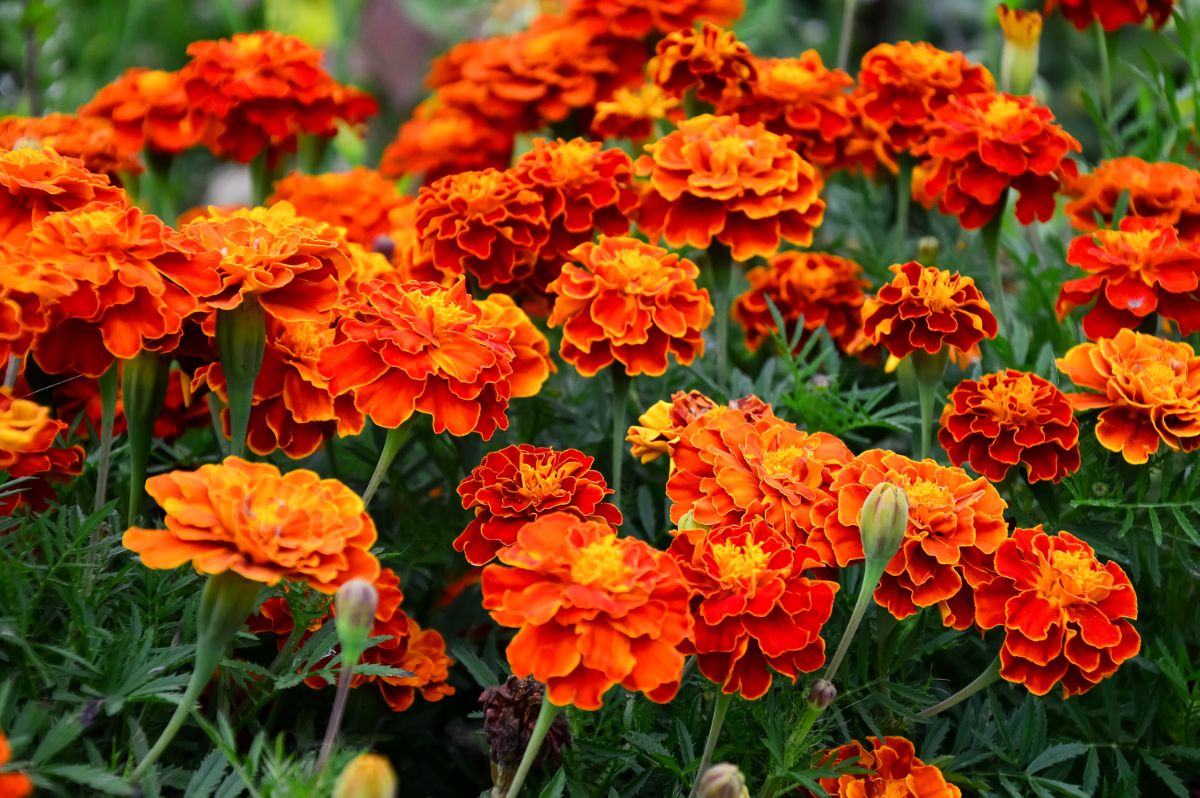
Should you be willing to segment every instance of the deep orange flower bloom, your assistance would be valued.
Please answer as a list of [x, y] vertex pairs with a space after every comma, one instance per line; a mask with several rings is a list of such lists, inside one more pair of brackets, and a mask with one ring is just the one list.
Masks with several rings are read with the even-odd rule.
[[398, 178], [406, 174], [424, 174], [426, 184], [456, 172], [491, 168], [504, 169], [510, 164], [514, 142], [514, 133], [506, 128], [498, 128], [493, 121], [468, 110], [442, 104], [434, 97], [419, 103], [409, 120], [402, 124], [395, 138], [385, 149], [381, 157], [379, 171], [387, 177]]
[[89, 171], [116, 177], [120, 172], [137, 173], [143, 171], [136, 150], [129, 150], [122, 146], [112, 122], [106, 119], [55, 113], [42, 117], [25, 117], [11, 116], [0, 118], [0, 149], [16, 149], [26, 147], [48, 147], [65, 157], [79, 159]]
[[0, 470], [13, 479], [28, 478], [17, 486], [5, 486], [6, 491], [14, 491], [0, 498], [0, 516], [9, 516], [24, 506], [35, 512], [43, 512], [56, 497], [53, 483], [65, 482], [81, 473], [83, 468], [84, 451], [80, 446], [56, 447], [56, 438], [67, 428], [68, 424], [49, 418], [49, 410], [25, 399], [14, 399], [7, 390], [0, 390]]
[[670, 455], [673, 447], [686, 427], [694, 421], [719, 412], [727, 407], [741, 412], [746, 420], [754, 421], [762, 417], [772, 415], [770, 407], [753, 395], [732, 400], [722, 407], [696, 389], [689, 392], [678, 391], [673, 394], [671, 402], [658, 401], [639, 417], [638, 424], [629, 427], [626, 439], [631, 444], [632, 454], [643, 463], [649, 463], [663, 455]]
[[445, 177], [421, 189], [418, 199], [415, 224], [425, 252], [431, 255], [433, 264], [440, 271], [454, 275], [469, 273], [484, 289], [518, 283], [531, 277], [541, 248], [549, 239], [550, 225], [541, 193], [522, 183], [511, 171], [488, 170], [463, 172]]
[[149, 478], [145, 488], [166, 512], [165, 530], [132, 527], [124, 533], [123, 545], [140, 555], [143, 565], [155, 569], [172, 569], [190, 561], [198, 573], [215, 574], [232, 571], [247, 579], [273, 585], [283, 581], [302, 582], [322, 593], [333, 594], [342, 583], [356, 577], [373, 582], [381, 570], [370, 550], [376, 539], [375, 525], [365, 511], [360, 497], [340, 482], [303, 469], [281, 475], [276, 466], [229, 457], [220, 464], [205, 465], [194, 471], [174, 471]]
[[1180, 164], [1168, 162], [1147, 162], [1131, 155], [1103, 161], [1089, 173], [1079, 175], [1065, 182], [1063, 192], [1073, 199], [1064, 208], [1073, 226], [1084, 232], [1112, 225], [1117, 204], [1125, 197], [1127, 215], [1133, 217], [1150, 217], [1159, 218], [1175, 226], [1183, 238], [1200, 237], [1200, 172]]
[[1075, 238], [1068, 249], [1067, 262], [1084, 270], [1089, 276], [1068, 281], [1062, 285], [1057, 305], [1060, 318], [1079, 306], [1096, 302], [1083, 319], [1083, 330], [1090, 339], [1114, 336], [1122, 328], [1135, 329], [1155, 313], [1176, 323], [1185, 336], [1200, 329], [1200, 242], [1181, 241], [1175, 228], [1160, 218], [1127, 217], [1121, 220], [1120, 230], [1101, 230]]
[[788, 327], [780, 332], [790, 341], [796, 325], [803, 319], [804, 330], [811, 331], [824, 327], [839, 348], [847, 352], [862, 330], [862, 307], [865, 301], [864, 288], [869, 284], [857, 262], [826, 253], [787, 251], [773, 256], [765, 267], [755, 267], [746, 273], [749, 289], [734, 300], [732, 315], [745, 330], [747, 347], [755, 352], [776, 328], [768, 301], [772, 302]]
[[676, 123], [685, 117], [681, 100], [668, 95], [655, 83], [647, 83], [636, 89], [622, 88], [617, 90], [611, 100], [597, 102], [591, 128], [592, 135], [601, 138], [626, 138], [636, 142], [654, 136], [656, 124], [662, 122]]
[[1035, 374], [1008, 369], [1002, 372], [985, 375], [981, 380], [963, 380], [951, 392], [941, 417], [938, 439], [947, 452], [952, 463], [959, 466], [969, 462], [972, 468], [993, 482], [1000, 482], [1014, 465], [1024, 465], [1029, 483], [1046, 480], [1057, 483], [1065, 476], [1078, 470], [1080, 465], [1079, 432], [1070, 401], [1057, 387]]
[[902, 358], [919, 349], [934, 355], [948, 345], [966, 353], [985, 338], [992, 339], [998, 334], [998, 323], [987, 302], [970, 277], [911, 262], [890, 266], [895, 277], [874, 296], [866, 299], [862, 309], [865, 336], [870, 342], [883, 345], [895, 357]]
[[822, 777], [817, 780], [823, 791], [834, 798], [866, 798], [870, 796], [887, 798], [961, 798], [962, 792], [958, 787], [947, 782], [939, 767], [924, 764], [916, 755], [913, 743], [903, 737], [890, 736], [882, 738], [868, 737], [869, 750], [857, 741], [818, 755], [816, 759], [819, 767], [832, 768], [837, 765], [869, 772], [846, 773], [836, 777]]
[[700, 21], [726, 26], [730, 25], [744, 13], [744, 0], [570, 0], [566, 13], [578, 18], [602, 18], [617, 37], [642, 38], [654, 32], [666, 34], [683, 29], [691, 29]]
[[657, 43], [655, 58], [648, 64], [648, 72], [653, 82], [670, 95], [681, 98], [693, 88], [698, 99], [723, 107], [734, 104], [741, 98], [749, 94], [757, 76], [755, 59], [748, 47], [737, 38], [734, 32], [705, 22], [698, 30], [687, 28], [671, 32]]
[[1049, 14], [1061, 7], [1062, 14], [1080, 31], [1084, 30], [1094, 21], [1110, 32], [1128, 25], [1141, 25], [1150, 17], [1155, 28], [1161, 28], [1170, 18], [1176, 0], [1045, 0], [1045, 13]]
[[826, 496], [825, 491], [842, 464], [851, 460], [852, 454], [841, 440], [827, 433], [807, 433], [769, 413], [747, 413], [740, 409], [724, 408], [708, 413], [680, 431], [678, 441], [672, 446], [671, 455], [675, 469], [667, 483], [672, 521], [679, 524], [689, 515], [694, 522], [711, 527], [760, 517], [794, 545], [805, 543], [812, 524], [811, 511], [814, 504]]
[[722, 687], [724, 693], [737, 693], [747, 700], [759, 699], [771, 688], [772, 670], [795, 681], [797, 674], [815, 671], [825, 662], [825, 642], [820, 633], [831, 614], [838, 583], [806, 577], [807, 570], [822, 565], [815, 551], [805, 546], [794, 546], [770, 528], [761, 517], [709, 530], [683, 530], [672, 542], [668, 552], [676, 560], [693, 595], [690, 606], [694, 624], [693, 641], [688, 650], [696, 654], [699, 671]]
[[825, 202], [818, 197], [822, 182], [815, 168], [787, 146], [787, 139], [766, 130], [763, 125], [741, 125], [735, 117], [703, 115], [679, 122], [677, 129], [645, 148], [648, 153], [636, 161], [637, 174], [651, 178], [638, 217], [639, 226], [652, 235], [662, 235], [670, 246], [708, 248], [715, 239], [731, 248], [734, 261], [744, 261], [756, 255], [769, 257], [778, 250], [781, 239], [804, 246], [811, 243], [813, 231], [823, 220]]
[[49, 215], [32, 227], [24, 251], [44, 272], [54, 270], [75, 283], [73, 290], [56, 301], [47, 311], [47, 329], [36, 338], [32, 354], [40, 367], [50, 374], [71, 371], [91, 377], [101, 376], [116, 359], [130, 359], [143, 350], [171, 351], [185, 320], [197, 310], [197, 296], [209, 295], [220, 286], [211, 258], [201, 255], [198, 247], [153, 216], [143, 214], [139, 209], [112, 204], [97, 204]]
[[620, 538], [607, 523], [581, 519], [571, 513], [551, 513], [521, 527], [514, 544], [497, 553], [501, 564], [487, 565], [482, 576], [483, 606], [498, 624], [519, 629], [505, 653], [515, 676], [545, 681], [548, 700], [559, 706], [573, 705], [584, 710], [600, 709], [604, 693], [617, 684], [664, 704], [677, 693], [685, 658], [678, 648], [693, 631], [688, 608], [689, 591], [673, 558], [636, 538]]
[[[24, 773], [9, 772], [0, 774], [0, 795], [4, 798], [26, 798], [34, 793], [32, 783]], [[4, 733], [0, 730], [0, 766], [6, 765], [11, 759], [11, 747], [7, 738]]]
[[1076, 410], [1101, 409], [1096, 427], [1096, 438], [1108, 451], [1119, 452], [1130, 464], [1142, 464], [1159, 449], [1160, 441], [1175, 450], [1191, 451], [1200, 448], [1200, 358], [1186, 342], [1174, 342], [1122, 328], [1114, 337], [1075, 346], [1057, 361], [1058, 368], [1080, 387], [1097, 392], [1072, 394], [1068, 396]]
[[612, 493], [603, 476], [592, 467], [593, 459], [574, 449], [558, 451], [549, 448], [520, 444], [489, 453], [457, 487], [464, 509], [475, 512], [475, 517], [454, 543], [454, 549], [463, 552], [469, 563], [476, 566], [490, 563], [502, 548], [514, 544], [521, 527], [543, 515], [553, 512], [569, 512], [580, 518], [619, 526], [623, 515], [615, 505], [604, 503], [605, 497]]
[[827, 497], [812, 509], [812, 531], [807, 541], [827, 564], [842, 567], [864, 558], [859, 521], [863, 502], [874, 486], [888, 481], [904, 489], [909, 503], [908, 523], [901, 548], [888, 564], [875, 594], [876, 602], [900, 619], [955, 596], [964, 585], [959, 566], [965, 552], [976, 550], [985, 554], [993, 552], [1009, 531], [1003, 513], [1007, 506], [994, 487], [983, 478], [972, 478], [959, 468], [938, 466], [933, 460], [914, 461], [890, 451], [875, 449], [862, 453], [843, 466], [834, 477]]
[[283, 201], [289, 202], [297, 214], [343, 228], [347, 239], [364, 247], [372, 248], [379, 237], [389, 235], [393, 228], [389, 215], [395, 210], [412, 204], [414, 199], [402, 195], [394, 182], [374, 170], [363, 167], [357, 167], [347, 172], [312, 175], [295, 172], [276, 183], [273, 195], [266, 200], [268, 205]]
[[509, 328], [513, 334], [509, 342], [514, 354], [510, 381], [512, 398], [527, 398], [538, 394], [551, 373], [555, 373], [557, 368], [550, 355], [550, 344], [546, 337], [511, 297], [505, 294], [493, 294], [475, 302], [482, 312], [482, 321], [485, 326]]
[[[378, 676], [355, 673], [352, 682], [352, 687], [367, 683], [375, 683], [392, 712], [401, 712], [409, 708], [419, 693], [426, 701], [435, 702], [455, 693], [455, 688], [448, 683], [449, 669], [455, 662], [446, 653], [445, 639], [434, 629], [423, 629], [410, 618], [405, 618], [405, 633], [393, 637], [397, 645], [391, 646], [383, 643], [365, 650], [361, 661], [365, 664], [374, 664], [406, 670], [412, 676]], [[387, 626], [377, 623], [372, 635], [388, 634]]]
[[565, 265], [560, 276], [547, 288], [556, 298], [549, 326], [564, 326], [560, 354], [584, 376], [591, 376], [618, 360], [629, 376], [645, 373], [655, 376], [665, 373], [671, 353], [684, 366], [704, 351], [702, 333], [714, 316], [707, 290], [696, 287], [699, 270], [690, 260], [632, 238], [601, 236], [597, 245], [587, 241], [572, 251], [571, 257], [578, 262]]
[[[377, 601], [374, 625], [382, 629], [386, 625], [387, 632], [381, 631], [371, 636], [379, 636], [386, 633], [392, 635], [394, 639], [380, 642], [380, 645], [394, 646], [407, 631], [409, 619], [401, 608], [404, 597], [399, 577], [391, 568], [382, 568], [373, 583], [377, 593]], [[281, 648], [286, 644], [285, 638], [294, 631], [295, 623], [287, 596], [292, 589], [285, 584], [282, 591], [284, 595], [276, 595], [264, 601], [247, 621], [248, 628], [253, 634], [272, 633], [282, 638], [278, 642]], [[302, 593], [300, 598], [306, 608], [314, 611], [315, 616], [309, 621], [307, 632], [314, 632], [336, 615], [336, 605], [329, 595]], [[318, 689], [326, 685], [326, 681], [318, 677], [311, 677], [305, 680], [309, 686]]]
[[120, 76], [99, 90], [94, 98], [79, 108], [80, 117], [96, 117], [108, 120], [113, 125], [120, 150], [132, 153], [145, 148], [175, 154], [196, 145], [201, 133], [193, 123], [193, 113], [179, 73], [135, 67], [127, 70]]
[[79, 208], [92, 203], [127, 204], [126, 196], [121, 188], [112, 185], [107, 177], [87, 170], [78, 159], [62, 157], [52, 149], [20, 148], [11, 151], [0, 150], [0, 239], [20, 246], [33, 224], [51, 213]]
[[449, 290], [433, 283], [391, 283], [377, 280], [364, 283], [360, 291], [348, 298], [345, 314], [338, 319], [333, 345], [322, 348], [319, 367], [334, 397], [352, 394], [356, 408], [382, 427], [397, 428], [416, 411], [432, 416], [434, 432], [462, 436], [476, 431], [487, 441], [497, 429], [506, 429], [513, 356], [511, 328], [485, 326], [482, 311], [471, 299], [462, 281]]
[[56, 301], [76, 289], [76, 282], [57, 269], [58, 263], [44, 264], [34, 260], [26, 253], [0, 239], [0, 306], [0, 362], [7, 363], [10, 357], [23, 357], [32, 344], [35, 336], [46, 331], [48, 327], [47, 309]]
[[1084, 693], [1115, 672], [1121, 663], [1137, 655], [1141, 638], [1128, 619], [1137, 619], [1137, 597], [1126, 573], [1114, 562], [1100, 563], [1092, 547], [1066, 531], [1050, 536], [1039, 527], [1018, 530], [995, 551], [995, 577], [975, 591], [977, 622], [982, 629], [1004, 626], [1005, 638], [1000, 654], [1002, 678], [1023, 685], [1034, 695], [1044, 695], [1061, 683], [1064, 698]]

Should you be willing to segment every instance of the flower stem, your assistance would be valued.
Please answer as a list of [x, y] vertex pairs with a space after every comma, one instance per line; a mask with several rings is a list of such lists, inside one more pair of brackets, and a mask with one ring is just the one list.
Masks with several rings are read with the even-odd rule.
[[615, 362], [610, 366], [611, 376], [611, 458], [610, 473], [612, 481], [610, 486], [613, 491], [612, 502], [620, 507], [626, 426], [625, 417], [631, 381], [620, 362]]
[[934, 705], [920, 712], [918, 716], [926, 719], [953, 707], [998, 681], [1000, 677], [1000, 660], [998, 655], [992, 662], [976, 679], [953, 695]]
[[17, 356], [10, 356], [8, 360], [3, 387], [9, 390], [13, 389], [19, 376], [22, 364], [22, 358]]
[[783, 775], [791, 771], [801, 747], [811, 731], [816, 721], [823, 712], [823, 708], [808, 702], [800, 719], [785, 743], [782, 773], [775, 771], [768, 778], [759, 794], [761, 798], [774, 798], [781, 793]]
[[898, 171], [896, 182], [896, 213], [893, 234], [893, 241], [897, 247], [902, 246], [908, 234], [912, 191], [913, 160], [909, 155], [901, 154], [897, 157]]
[[221, 365], [226, 380], [230, 428], [230, 455], [242, 457], [245, 451], [247, 430], [252, 407], [254, 386], [263, 361], [266, 341], [265, 314], [261, 306], [253, 296], [247, 296], [237, 308], [217, 311], [216, 335]]
[[847, 652], [865, 613], [867, 607], [870, 603], [872, 595], [882, 576], [886, 563], [867, 563], [864, 569], [863, 580], [851, 616], [834, 655], [830, 661], [822, 678], [827, 681], [832, 682]]
[[114, 361], [108, 370], [99, 377], [99, 390], [101, 401], [100, 445], [94, 511], [99, 511], [107, 500], [107, 487], [111, 464], [111, 455], [118, 389], [119, 361]]
[[1112, 51], [1116, 47], [1110, 47], [1110, 36], [1099, 22], [1094, 22], [1093, 26], [1095, 31], [1100, 64], [1100, 99], [1103, 121], [1106, 127], [1109, 123], [1113, 108], [1112, 59]]
[[856, 15], [857, 0], [844, 0], [843, 14], [839, 38], [837, 57], [837, 67], [843, 70], [847, 68]]
[[920, 348], [911, 355], [918, 389], [918, 396], [921, 419], [921, 433], [918, 449], [921, 460], [931, 456], [933, 437], [933, 420], [936, 389], [940, 384], [948, 361], [949, 353], [947, 348], [944, 348], [932, 356]]
[[981, 231], [981, 238], [987, 259], [992, 286], [993, 296], [992, 302], [999, 322], [1000, 333], [1006, 337], [1011, 335], [1007, 299], [999, 264], [999, 240], [1006, 207], [1007, 191], [1002, 196], [998, 210], [995, 216], [985, 224]]
[[518, 798], [522, 787], [528, 774], [532, 767], [543, 741], [558, 713], [560, 708], [550, 702], [549, 697], [544, 695], [538, 715], [528, 743], [522, 757], [509, 789], [506, 794], [506, 798]]
[[921, 428], [919, 447], [919, 455], [921, 460], [926, 459], [930, 456], [932, 433], [932, 420], [934, 405], [934, 386], [923, 380], [918, 380], [918, 388]]
[[257, 155], [253, 159], [250, 164], [250, 170], [252, 193], [252, 201], [257, 205], [262, 205], [271, 194], [273, 190], [275, 171], [272, 165], [272, 161], [278, 158], [279, 154], [270, 147], [266, 147]]
[[324, 769], [330, 758], [342, 721], [345, 711], [353, 676], [353, 670], [361, 656], [361, 651], [348, 652], [343, 649], [342, 664], [337, 683], [335, 699], [314, 772], [318, 773]]
[[122, 374], [122, 394], [130, 452], [130, 483], [129, 504], [127, 517], [132, 524], [141, 516], [149, 455], [153, 440], [153, 426], [164, 401], [167, 388], [170, 365], [167, 359], [157, 353], [146, 350], [124, 363]]
[[714, 705], [710, 727], [700, 763], [689, 798], [696, 798], [698, 793], [701, 781], [711, 765], [713, 756], [723, 723], [733, 698], [733, 694], [721, 692], [717, 695]]
[[362, 496], [364, 507], [368, 505], [381, 483], [384, 476], [400, 450], [411, 434], [412, 425], [406, 423], [399, 427], [388, 430], [383, 448], [367, 487]]
[[708, 251], [712, 296], [714, 310], [717, 344], [716, 360], [718, 382], [723, 390], [728, 390], [730, 377], [729, 344], [729, 326], [733, 273], [731, 253], [728, 247], [718, 242], [713, 242]]

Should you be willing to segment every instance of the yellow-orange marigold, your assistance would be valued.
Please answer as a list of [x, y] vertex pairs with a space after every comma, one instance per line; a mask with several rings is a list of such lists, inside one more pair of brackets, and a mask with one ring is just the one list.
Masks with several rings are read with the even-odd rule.
[[864, 335], [871, 343], [882, 344], [895, 357], [902, 358], [919, 349], [934, 355], [949, 345], [963, 352], [969, 351], [982, 340], [996, 338], [999, 323], [972, 278], [911, 261], [889, 267], [895, 277], [875, 295], [866, 299], [862, 309]]
[[744, 0], [569, 0], [567, 13], [578, 18], [596, 18], [604, 20], [614, 34], [621, 37], [642, 38], [654, 32], [665, 34], [694, 27], [697, 22], [707, 22], [725, 26], [732, 25], [744, 12]]
[[1066, 181], [1062, 192], [1073, 199], [1064, 208], [1073, 226], [1082, 231], [1091, 231], [1114, 223], [1116, 207], [1124, 201], [1127, 216], [1159, 218], [1175, 226], [1183, 238], [1200, 237], [1200, 171], [1172, 162], [1147, 162], [1132, 155], [1102, 161], [1089, 173], [1079, 175]]
[[397, 178], [407, 174], [422, 175], [427, 183], [456, 172], [492, 168], [502, 169], [510, 165], [515, 135], [506, 128], [497, 128], [490, 119], [464, 109], [443, 104], [435, 97], [424, 101], [415, 108], [411, 118], [401, 125], [394, 140], [386, 147], [381, 157], [379, 171], [388, 177]]
[[110, 83], [100, 89], [93, 98], [79, 109], [79, 116], [104, 118], [112, 124], [120, 147], [124, 152], [136, 152], [144, 148], [172, 154], [188, 149], [198, 143], [201, 132], [193, 122], [193, 112], [179, 73], [135, 67], [127, 70]]
[[674, 31], [658, 42], [655, 57], [648, 65], [648, 72], [652, 80], [669, 95], [681, 98], [692, 88], [697, 98], [723, 108], [733, 105], [741, 98], [749, 94], [757, 78], [755, 59], [748, 47], [738, 39], [733, 32], [705, 22], [698, 30], [690, 28]]
[[374, 247], [377, 238], [390, 234], [393, 228], [390, 216], [393, 211], [412, 204], [413, 200], [400, 193], [395, 183], [375, 170], [363, 167], [356, 167], [347, 172], [312, 175], [296, 172], [275, 183], [274, 192], [267, 200], [267, 206], [282, 201], [288, 201], [298, 215], [324, 222], [344, 229], [347, 240], [368, 248]]
[[111, 121], [107, 119], [55, 113], [42, 117], [24, 117], [12, 116], [0, 118], [0, 149], [15, 149], [25, 147], [48, 147], [65, 157], [79, 159], [89, 171], [116, 177], [120, 173], [137, 173], [143, 170], [136, 151], [124, 148]]
[[[926, 764], [915, 756], [914, 744], [903, 737], [889, 736], [884, 738], [868, 737], [869, 750], [857, 741], [816, 756], [815, 763], [822, 769], [831, 769], [837, 766], [858, 771], [831, 777], [822, 777], [817, 780], [825, 794], [834, 798], [866, 798], [870, 796], [887, 798], [961, 798], [962, 792], [956, 785], [948, 783], [938, 767]], [[805, 792], [805, 796], [816, 796], [810, 792]]]
[[67, 428], [68, 424], [50, 418], [48, 409], [28, 400], [14, 398], [7, 389], [0, 389], [0, 471], [21, 482], [14, 486], [5, 486], [4, 495], [0, 497], [0, 516], [10, 516], [20, 508], [28, 508], [34, 512], [44, 511], [55, 498], [53, 483], [65, 481], [83, 472], [84, 451], [80, 446], [56, 447], [56, 438]]
[[61, 272], [57, 263], [44, 264], [34, 260], [24, 251], [20, 250], [0, 239], [0, 300], [0, 362], [7, 363], [10, 357], [22, 357], [29, 349], [35, 336], [46, 331], [48, 326], [47, 311], [56, 300], [68, 294], [76, 288], [76, 282]]
[[[682, 431], [691, 423], [726, 406], [720, 406], [698, 390], [688, 392], [678, 391], [673, 394], [670, 402], [658, 401], [639, 417], [638, 424], [632, 425], [627, 432], [626, 441], [631, 444], [632, 454], [643, 463], [649, 463], [663, 455], [670, 455], [672, 445], [677, 442]], [[728, 407], [742, 412], [745, 418], [752, 421], [760, 417], [772, 414], [770, 408], [753, 394], [728, 402]]]
[[658, 123], [675, 123], [686, 117], [680, 99], [668, 95], [655, 83], [647, 83], [636, 89], [622, 88], [617, 90], [611, 99], [597, 103], [591, 126], [591, 133], [598, 138], [626, 138], [636, 142], [653, 137]]
[[92, 203], [127, 204], [124, 190], [111, 184], [107, 176], [87, 170], [80, 160], [64, 157], [50, 148], [23, 147], [13, 150], [0, 150], [0, 239], [20, 246], [33, 224], [53, 212], [75, 209]]
[[509, 295], [496, 293], [475, 302], [482, 312], [481, 322], [486, 326], [508, 328], [513, 332], [509, 343], [514, 353], [510, 380], [512, 398], [527, 398], [538, 394], [551, 373], [555, 373], [557, 368], [550, 355], [550, 344], [546, 337]]

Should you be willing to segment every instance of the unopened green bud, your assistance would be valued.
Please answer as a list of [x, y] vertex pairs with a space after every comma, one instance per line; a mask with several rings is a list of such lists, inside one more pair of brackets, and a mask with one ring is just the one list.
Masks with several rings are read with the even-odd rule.
[[818, 679], [811, 686], [808, 696], [808, 703], [817, 709], [823, 710], [833, 703], [836, 699], [837, 695], [837, 689], [833, 683], [824, 679]]
[[362, 652], [373, 627], [378, 601], [377, 589], [369, 581], [356, 578], [346, 582], [336, 592], [334, 601], [337, 633], [344, 653], [353, 654]]
[[932, 266], [936, 265], [940, 253], [941, 245], [939, 239], [933, 236], [922, 236], [918, 242], [918, 261], [924, 266]]
[[868, 564], [884, 565], [896, 554], [903, 540], [908, 520], [908, 502], [906, 493], [901, 487], [889, 482], [881, 482], [873, 488], [863, 503], [860, 516], [860, 526], [864, 551]]
[[394, 798], [397, 791], [397, 778], [388, 758], [372, 753], [365, 753], [359, 755], [347, 765], [339, 776], [333, 791], [333, 798]]
[[1001, 59], [1001, 87], [1011, 94], [1026, 94], [1031, 90], [1038, 71], [1039, 54], [1038, 50], [1043, 21], [1039, 12], [1009, 9], [1007, 5], [1001, 4], [996, 10], [1005, 41]]
[[735, 765], [728, 763], [717, 763], [710, 767], [701, 779], [697, 792], [698, 798], [749, 798], [749, 793], [743, 774]]

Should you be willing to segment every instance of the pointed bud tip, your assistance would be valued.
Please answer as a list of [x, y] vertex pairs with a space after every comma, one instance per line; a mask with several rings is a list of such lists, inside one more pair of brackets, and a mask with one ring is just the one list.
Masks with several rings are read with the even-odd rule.
[[860, 517], [860, 524], [864, 553], [869, 563], [886, 564], [900, 548], [908, 522], [908, 499], [904, 490], [891, 482], [881, 482], [872, 489], [863, 504]]
[[698, 798], [748, 798], [749, 794], [745, 779], [741, 772], [735, 765], [728, 763], [716, 763], [709, 768], [701, 779], [697, 792]]

